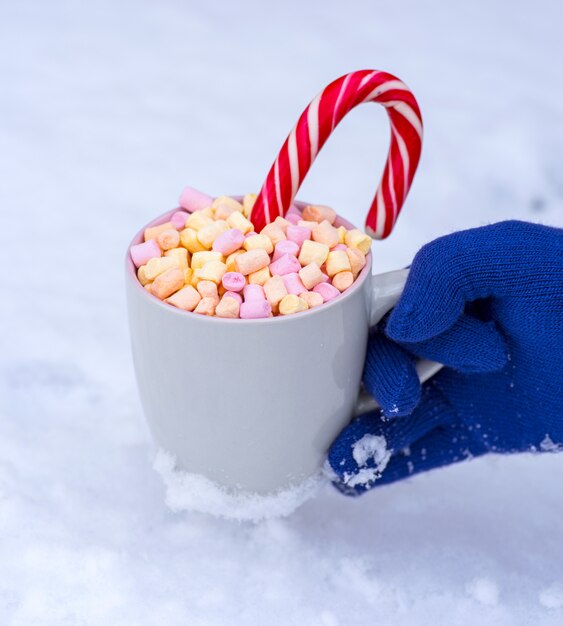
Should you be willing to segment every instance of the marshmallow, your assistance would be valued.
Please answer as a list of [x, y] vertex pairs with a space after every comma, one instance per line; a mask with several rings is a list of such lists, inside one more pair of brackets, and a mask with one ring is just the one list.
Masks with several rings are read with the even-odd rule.
[[274, 246], [278, 243], [287, 239], [286, 235], [284, 231], [280, 225], [276, 223], [270, 223], [265, 226], [262, 230], [260, 234], [268, 237]]
[[304, 220], [314, 221], [320, 223], [326, 219], [330, 224], [334, 224], [337, 216], [335, 211], [331, 208], [326, 206], [320, 205], [309, 205], [304, 208], [302, 214]]
[[166, 302], [178, 308], [192, 312], [201, 300], [201, 296], [195, 288], [189, 285], [182, 288], [174, 294], [167, 298]]
[[231, 297], [227, 296], [223, 296], [223, 297], [217, 306], [216, 305], [215, 314], [216, 316], [222, 318], [229, 318], [234, 319], [239, 318], [240, 310], [240, 303], [235, 299]]
[[334, 287], [330, 284], [325, 282], [319, 284], [314, 287], [313, 292], [321, 295], [323, 299], [323, 302], [327, 302], [331, 300], [340, 295], [339, 290]]
[[177, 260], [171, 257], [162, 257], [150, 259], [144, 267], [144, 275], [147, 281], [152, 281], [159, 275], [173, 268], [178, 266]]
[[248, 275], [248, 282], [251, 284], [265, 285], [264, 284], [271, 276], [269, 267], [265, 267], [261, 269]]
[[243, 293], [245, 302], [253, 300], [265, 300], [265, 294], [263, 289], [260, 285], [250, 284], [244, 287]]
[[366, 264], [366, 257], [361, 251], [356, 248], [347, 248], [346, 253], [349, 259], [353, 276], [356, 278]]
[[202, 227], [197, 233], [197, 237], [201, 244], [207, 249], [211, 249], [214, 242], [218, 237], [229, 229], [229, 228], [226, 222], [222, 220], [219, 220], [212, 223], [211, 225]]
[[203, 211], [196, 211], [190, 215], [186, 221], [186, 228], [190, 228], [194, 230], [199, 231], [202, 227], [213, 225], [214, 222], [212, 218], [206, 215], [205, 215]]
[[347, 232], [347, 228], [343, 226], [339, 226], [337, 230], [339, 238], [339, 243], [344, 244], [345, 242], [345, 236]]
[[288, 254], [283, 254], [279, 259], [274, 262], [270, 264], [269, 268], [272, 275], [281, 275], [298, 272], [301, 268], [301, 266], [298, 260], [294, 255]]
[[222, 284], [228, 291], [237, 292], [241, 291], [244, 287], [246, 283], [246, 279], [241, 273], [235, 272], [228, 272], [223, 275], [222, 280]]
[[188, 250], [192, 254], [199, 251], [204, 251], [205, 247], [200, 243], [197, 237], [197, 231], [191, 228], [186, 228], [180, 232], [180, 242], [182, 246]]
[[212, 281], [218, 285], [220, 283], [223, 276], [226, 272], [226, 264], [219, 261], [208, 261], [199, 271], [199, 276], [200, 280], [207, 280]]
[[311, 229], [300, 226], [291, 225], [288, 226], [286, 231], [287, 239], [295, 243], [300, 247], [301, 247], [303, 243], [311, 238]]
[[137, 275], [138, 279], [142, 286], [145, 286], [151, 283], [152, 281], [147, 278], [146, 275], [146, 266], [142, 266], [137, 270]]
[[153, 295], [162, 300], [167, 298], [184, 286], [184, 271], [178, 267], [174, 267], [158, 275], [152, 283], [151, 292]]
[[253, 230], [254, 228], [253, 224], [239, 211], [235, 211], [230, 214], [226, 220], [230, 227], [236, 229], [240, 230], [244, 234], [245, 234]]
[[241, 212], [243, 211], [243, 207], [240, 202], [228, 196], [223, 195], [218, 197], [214, 199], [211, 206], [214, 210], [216, 220], [218, 218], [217, 213], [218, 210], [224, 208], [230, 209], [230, 212], [238, 211]]
[[240, 255], [245, 254], [245, 251], [241, 249], [236, 251], [232, 253], [226, 258], [225, 262], [227, 266], [227, 271], [230, 272], [234, 272], [236, 271], [235, 262], [235, 258]]
[[213, 298], [205, 297], [200, 300], [193, 312], [204, 315], [213, 316], [215, 312], [217, 302]]
[[279, 303], [288, 293], [282, 276], [277, 275], [272, 277], [265, 283], [263, 287], [266, 298], [274, 310], [277, 310]]
[[326, 282], [328, 280], [328, 276], [323, 273], [317, 263], [313, 262], [298, 270], [299, 276], [305, 287], [309, 290], [313, 289], [316, 285], [322, 282]]
[[279, 311], [281, 315], [287, 315], [296, 313], [308, 310], [307, 302], [303, 299], [293, 294], [289, 294], [282, 299], [279, 305]]
[[179, 199], [180, 206], [191, 213], [203, 209], [212, 205], [213, 198], [191, 187], [186, 187], [183, 191]]
[[175, 228], [162, 231], [157, 237], [157, 242], [161, 249], [165, 251], [175, 248], [179, 245], [180, 240], [180, 236], [177, 230]]
[[324, 220], [313, 230], [312, 235], [314, 241], [328, 245], [329, 248], [333, 248], [339, 244], [339, 237], [337, 229], [332, 226], [327, 220]]
[[212, 249], [220, 252], [226, 257], [242, 247], [244, 240], [244, 235], [239, 229], [229, 229], [218, 236], [213, 242]]
[[197, 290], [203, 299], [205, 297], [214, 299], [218, 304], [219, 298], [217, 286], [214, 282], [207, 280], [200, 280], [197, 285]]
[[179, 231], [184, 229], [186, 221], [189, 216], [189, 213], [182, 211], [176, 211], [172, 216], [170, 220], [171, 224]]
[[313, 262], [317, 263], [321, 267], [327, 259], [329, 252], [329, 247], [325, 244], [320, 243], [308, 240], [303, 242], [299, 256], [299, 261], [303, 267]]
[[243, 205], [243, 214], [246, 218], [250, 217], [253, 207], [257, 198], [257, 194], [246, 194], [243, 198], [242, 207]]
[[267, 235], [263, 234], [254, 234], [256, 235], [247, 237], [244, 241], [243, 246], [247, 251], [252, 250], [259, 248], [263, 248], [270, 255], [273, 251], [273, 245], [271, 239]]
[[290, 273], [282, 276], [283, 281], [285, 286], [288, 293], [291, 294], [299, 295], [307, 290], [300, 278], [298, 273]]
[[289, 254], [295, 256], [297, 256], [299, 252], [299, 245], [293, 241], [285, 240], [286, 241], [281, 241], [275, 245], [272, 261], [275, 261], [285, 254]]
[[200, 269], [207, 263], [211, 261], [222, 261], [223, 257], [221, 253], [216, 251], [198, 251], [192, 255], [191, 264], [192, 269]]
[[341, 271], [334, 275], [332, 279], [332, 285], [336, 288], [341, 292], [345, 291], [347, 289], [351, 286], [354, 281], [353, 275], [351, 271]]
[[174, 248], [167, 251], [164, 254], [165, 257], [169, 257], [175, 259], [179, 267], [185, 269], [189, 267], [189, 262], [188, 251], [184, 247], [180, 248]]
[[346, 233], [345, 240], [346, 245], [351, 248], [355, 248], [361, 251], [366, 256], [370, 248], [372, 239], [367, 235], [358, 229], [352, 229]]
[[345, 271], [351, 271], [350, 261], [346, 252], [341, 250], [336, 251], [331, 251], [327, 257], [326, 266], [327, 274], [331, 277], [340, 272]]
[[272, 310], [270, 303], [266, 300], [251, 300], [249, 301], [245, 301], [240, 307], [240, 317], [243, 319], [253, 319], [266, 318], [270, 317]]
[[151, 239], [142, 243], [134, 245], [130, 248], [130, 253], [132, 261], [137, 268], [147, 263], [150, 259], [161, 257], [162, 253], [157, 241]]
[[268, 253], [262, 248], [258, 248], [244, 253], [236, 257], [234, 261], [236, 271], [244, 275], [247, 275], [268, 266], [270, 259]]
[[273, 223], [275, 225], [279, 226], [283, 232], [286, 235], [287, 227], [292, 224], [291, 223], [291, 222], [284, 218], [280, 216], [277, 216]]
[[320, 305], [324, 302], [323, 298], [320, 294], [313, 291], [306, 291], [308, 292], [301, 293], [299, 297], [303, 299], [307, 304], [310, 309]]
[[344, 244], [340, 243], [338, 244], [331, 249], [333, 250], [343, 250], [345, 251], [349, 248]]
[[224, 297], [234, 298], [239, 304], [240, 305], [243, 301], [243, 299], [240, 294], [232, 291], [224, 291], [226, 292], [223, 294], [223, 298]]
[[298, 223], [301, 219], [301, 215], [291, 214], [286, 214], [285, 219], [289, 222], [294, 225], [298, 225]]
[[156, 239], [160, 233], [173, 228], [172, 222], [167, 222], [157, 226], [146, 228], [144, 232], [144, 241], [148, 241], [152, 239]]

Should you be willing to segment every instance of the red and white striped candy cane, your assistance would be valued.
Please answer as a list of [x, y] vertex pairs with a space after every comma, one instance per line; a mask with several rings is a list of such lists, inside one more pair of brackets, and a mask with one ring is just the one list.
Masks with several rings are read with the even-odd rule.
[[336, 126], [351, 109], [364, 102], [378, 102], [387, 109], [391, 126], [391, 143], [383, 175], [366, 220], [366, 230], [373, 238], [382, 239], [390, 234], [409, 190], [420, 158], [423, 130], [421, 115], [416, 99], [404, 83], [389, 73], [373, 70], [361, 70], [344, 75], [327, 86], [307, 107], [286, 140], [264, 183], [251, 214], [251, 218], [257, 232], [278, 216], [285, 215], [315, 158]]

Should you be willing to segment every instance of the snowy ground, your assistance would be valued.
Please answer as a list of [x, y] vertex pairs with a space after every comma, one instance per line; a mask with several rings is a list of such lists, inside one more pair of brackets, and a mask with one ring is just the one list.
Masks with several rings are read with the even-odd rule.
[[[563, 225], [563, 107], [561, 2], [425, 2], [287, 2], [283, 3], [237, 2], [11, 2], [0, 2], [0, 181], [2, 285], [0, 376], [0, 624], [5, 625], [321, 625], [554, 625], [563, 623], [563, 455], [479, 460], [389, 487], [352, 501], [329, 490], [289, 518], [256, 525], [237, 524], [193, 514], [172, 514], [165, 506], [162, 482], [151, 466], [152, 452], [137, 397], [129, 351], [123, 291], [122, 262], [127, 241], [141, 224], [174, 205], [180, 189], [188, 183], [214, 194], [257, 190], [287, 132], [306, 103], [327, 82], [348, 70], [364, 67], [384, 68], [402, 77], [418, 96], [427, 127], [422, 165], [395, 234], [374, 249], [376, 270], [405, 265], [423, 242], [459, 228], [512, 217]], [[330, 141], [303, 188], [300, 197], [330, 204], [360, 224], [383, 165], [388, 133], [386, 117], [380, 108], [365, 106], [349, 117]]]

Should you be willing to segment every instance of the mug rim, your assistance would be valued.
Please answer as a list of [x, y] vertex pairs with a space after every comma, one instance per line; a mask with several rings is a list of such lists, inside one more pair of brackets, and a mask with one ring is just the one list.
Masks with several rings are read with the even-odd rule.
[[[320, 314], [332, 307], [337, 306], [353, 295], [364, 283], [371, 270], [372, 257], [371, 248], [366, 257], [366, 264], [351, 287], [328, 302], [308, 310], [288, 315], [281, 315], [272, 317], [252, 319], [230, 318], [223, 318], [215, 316], [199, 315], [173, 306], [161, 300], [147, 291], [137, 278], [136, 269], [130, 256], [130, 248], [143, 240], [143, 233], [146, 228], [164, 223], [169, 216], [178, 211], [186, 211], [181, 207], [177, 207], [156, 217], [138, 231], [128, 245], [125, 256], [126, 276], [128, 280], [132, 280], [137, 289], [141, 290], [148, 301], [175, 315], [181, 315], [188, 319], [198, 320], [202, 323], [225, 323], [238, 325], [245, 324], [267, 324], [288, 322]], [[351, 228], [356, 228], [352, 223], [338, 215], [337, 219], [341, 225]], [[311, 204], [297, 201], [293, 203], [300, 209]], [[241, 196], [231, 196], [237, 198]]]

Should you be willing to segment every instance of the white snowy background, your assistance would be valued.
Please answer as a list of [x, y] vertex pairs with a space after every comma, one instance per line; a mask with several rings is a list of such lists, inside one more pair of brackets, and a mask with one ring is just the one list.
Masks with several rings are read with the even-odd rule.
[[[374, 244], [376, 272], [405, 265], [423, 243], [453, 230], [513, 217], [563, 226], [563, 6], [559, 0], [530, 2], [362, 1], [211, 2], [175, 1], [1, 1], [0, 6], [0, 285], [0, 625], [290, 625], [560, 625], [563, 621], [563, 455], [487, 458], [429, 474], [349, 500], [329, 489], [288, 518], [257, 524], [239, 524], [195, 514], [174, 514], [165, 507], [163, 482], [151, 467], [152, 450], [137, 395], [130, 356], [123, 287], [123, 258], [129, 238], [150, 218], [174, 206], [183, 185], [191, 184], [214, 195], [257, 191], [285, 136], [308, 101], [329, 81], [352, 69], [381, 67], [405, 79], [420, 101], [426, 132], [422, 164], [396, 230], [387, 242]], [[343, 122], [317, 161], [299, 196], [330, 205], [360, 224], [376, 186], [387, 150], [388, 128], [384, 111], [376, 105], [360, 107]]]

